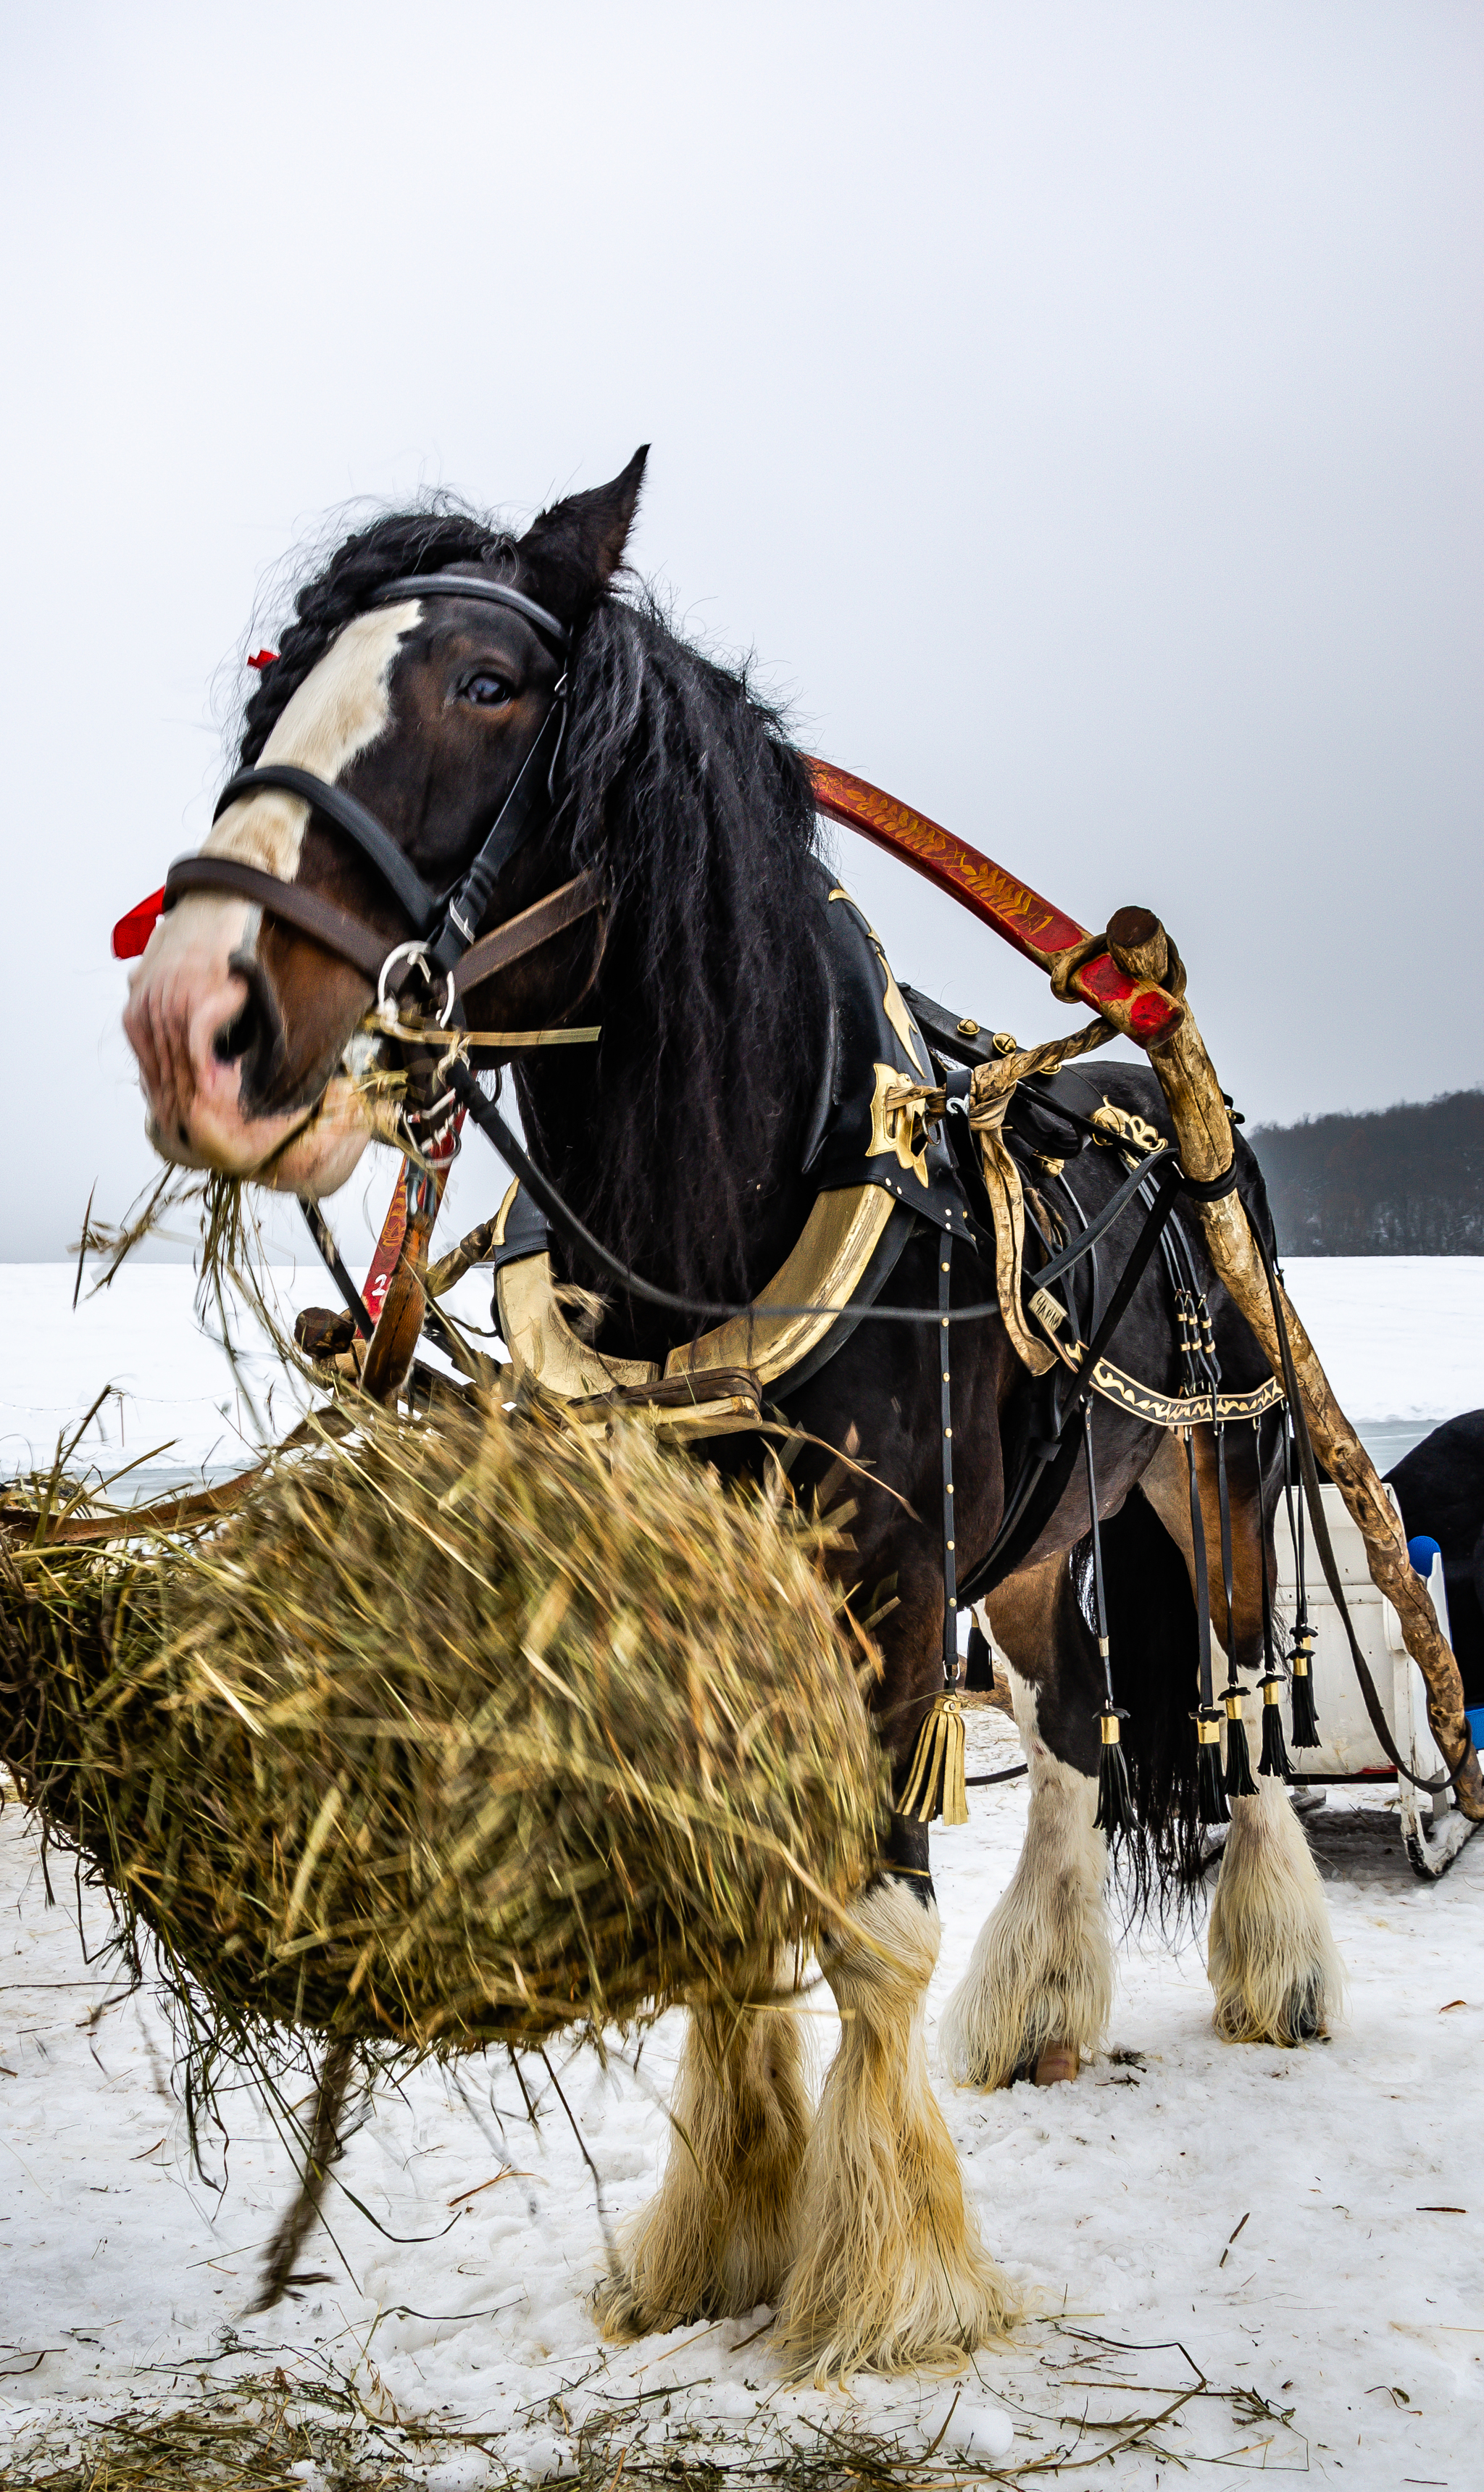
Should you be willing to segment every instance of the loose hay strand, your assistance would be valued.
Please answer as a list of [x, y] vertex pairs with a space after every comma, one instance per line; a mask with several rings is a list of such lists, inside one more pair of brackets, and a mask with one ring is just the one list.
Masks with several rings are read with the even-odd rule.
[[115, 1891], [122, 1943], [136, 1962], [142, 1923], [173, 1986], [205, 2098], [218, 2058], [269, 2066], [314, 2035], [384, 2052], [449, 2053], [644, 2021], [680, 1997], [765, 1994], [776, 1955], [839, 1918], [875, 1861], [886, 1795], [853, 1661], [824, 1572], [826, 1535], [630, 1426], [606, 1450], [533, 1416], [459, 1409], [420, 1422], [363, 1408], [354, 1428], [310, 1421], [225, 1519], [88, 1546], [8, 1545], [0, 1639], [0, 1744], [27, 1800]]

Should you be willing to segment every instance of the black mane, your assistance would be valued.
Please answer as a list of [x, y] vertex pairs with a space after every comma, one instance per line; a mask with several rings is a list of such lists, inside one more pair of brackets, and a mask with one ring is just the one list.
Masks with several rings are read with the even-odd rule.
[[669, 1275], [671, 1287], [709, 1297], [743, 1295], [747, 1253], [797, 1171], [778, 1168], [779, 1149], [815, 1091], [826, 1007], [819, 966], [825, 893], [809, 772], [776, 710], [753, 694], [744, 671], [726, 668], [677, 638], [652, 598], [606, 596], [596, 608], [576, 649], [561, 815], [576, 864], [602, 870], [612, 901], [601, 994], [605, 1033], [587, 1131], [574, 1134], [566, 1112], [574, 1076], [548, 1057], [517, 1077], [530, 1138], [596, 1231], [638, 1269]]
[[[604, 591], [582, 624], [571, 663], [570, 709], [551, 840], [604, 874], [612, 900], [601, 990], [604, 1032], [596, 1065], [521, 1071], [517, 1080], [530, 1143], [597, 1232], [635, 1265], [697, 1297], [739, 1296], [763, 1197], [777, 1196], [776, 1153], [814, 1093], [825, 1010], [816, 946], [822, 932], [824, 889], [809, 774], [777, 711], [753, 694], [747, 679], [681, 641], [650, 596]], [[389, 579], [478, 560], [519, 578], [519, 542], [472, 514], [439, 500], [421, 511], [386, 515], [346, 540], [296, 598], [294, 617], [246, 710], [241, 765], [255, 762], [280, 713], [341, 629]]]

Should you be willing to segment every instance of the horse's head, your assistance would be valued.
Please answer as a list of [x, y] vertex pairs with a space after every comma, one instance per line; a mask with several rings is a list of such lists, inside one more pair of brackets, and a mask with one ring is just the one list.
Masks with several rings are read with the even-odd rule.
[[[644, 466], [642, 451], [611, 485], [556, 504], [518, 542], [460, 517], [388, 518], [346, 544], [298, 600], [297, 616], [250, 707], [241, 758], [250, 768], [301, 770], [351, 799], [379, 824], [429, 894], [457, 892], [532, 756], [544, 780], [554, 722], [538, 756], [566, 663], [563, 639], [578, 631], [622, 558]], [[171, 1162], [245, 1174], [307, 1195], [330, 1194], [347, 1178], [372, 1130], [353, 1073], [357, 1034], [374, 999], [374, 959], [417, 932], [386, 871], [324, 811], [282, 787], [257, 785], [224, 807], [200, 855], [293, 885], [308, 905], [275, 914], [271, 892], [214, 887], [200, 871], [160, 922], [132, 979], [124, 1027], [139, 1063], [152, 1142]], [[553, 937], [477, 994], [509, 1028], [555, 1019], [579, 988], [594, 946], [591, 918]], [[501, 866], [481, 922], [492, 927], [523, 909], [563, 879], [558, 837], [547, 825]], [[434, 574], [495, 583], [516, 594], [509, 604], [449, 589], [384, 602], [388, 585]], [[354, 939], [318, 941], [311, 928], [316, 900], [368, 936], [358, 960]]]

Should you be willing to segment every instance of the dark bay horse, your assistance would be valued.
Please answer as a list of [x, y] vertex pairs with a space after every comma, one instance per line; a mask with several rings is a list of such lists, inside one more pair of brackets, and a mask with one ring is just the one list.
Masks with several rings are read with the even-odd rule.
[[[500, 866], [480, 923], [497, 927], [584, 873], [600, 878], [605, 902], [464, 995], [470, 1028], [500, 1031], [601, 1023], [602, 1043], [516, 1059], [513, 1076], [531, 1155], [590, 1230], [634, 1271], [694, 1301], [748, 1302], [786, 1261], [813, 1208], [804, 1144], [830, 1037], [821, 959], [829, 899], [806, 763], [744, 678], [686, 646], [641, 594], [615, 585], [640, 486], [642, 452], [612, 484], [555, 504], [519, 540], [443, 508], [384, 518], [347, 541], [309, 585], [246, 711], [242, 764], [305, 770], [361, 804], [432, 890], [457, 884], [536, 752], [550, 793], [539, 829]], [[791, 2018], [696, 2012], [681, 2063], [669, 2166], [600, 2296], [606, 2327], [628, 2333], [778, 2302], [788, 2359], [821, 2377], [941, 2362], [1007, 2329], [1016, 2299], [983, 2244], [928, 2077], [924, 2002], [939, 1943], [925, 1824], [898, 1813], [849, 1942], [823, 1968], [846, 2016], [817, 2109], [809, 2111]], [[371, 1133], [358, 1073], [398, 1046], [366, 1030], [371, 976], [240, 885], [193, 888], [163, 917], [134, 977], [126, 1018], [161, 1154], [320, 1197], [345, 1182]], [[1079, 1570], [1091, 1514], [1081, 1469], [990, 1604], [1031, 1765], [1025, 1853], [946, 2015], [947, 2055], [965, 2082], [998, 2085], [1058, 2051], [1075, 2062], [1101, 2038], [1113, 1988], [1105, 1837], [1094, 1828], [1101, 1682]], [[938, 1303], [942, 1235], [922, 1224], [904, 1248], [877, 1303], [926, 1320], [862, 1322], [804, 1384], [780, 1390], [788, 1418], [857, 1466], [850, 1579], [883, 1615], [875, 1713], [901, 1796], [920, 1727], [941, 1686], [944, 1603]], [[1134, 1782], [1162, 1872], [1192, 1817], [1195, 1542], [1178, 1439], [1100, 1399], [1092, 1431], [1112, 1597], [1141, 1618], [1115, 1658]], [[1224, 2032], [1289, 2041], [1322, 2028], [1338, 1983], [1321, 1893], [1281, 1780], [1237, 1799], [1213, 1913], [1212, 1973]], [[204, 852], [334, 905], [389, 948], [408, 936], [407, 911], [353, 837], [289, 787], [255, 783], [222, 812]], [[958, 1570], [966, 1585], [998, 1532], [1030, 1381], [993, 1313], [953, 1331]], [[1261, 1581], [1276, 1489], [1274, 1441], [1253, 1427], [1232, 1450], [1233, 1603], [1225, 1604], [1209, 1444], [1202, 1442], [1201, 1498], [1214, 1631], [1249, 1680], [1262, 1665]], [[1181, 1374], [1169, 1285], [1152, 1260], [1113, 1343], [1122, 1368], [1168, 1394]], [[608, 1288], [602, 1352], [654, 1361], [687, 1334], [556, 1246], [558, 1276]], [[1227, 1380], [1256, 1387], [1268, 1371], [1193, 1242]], [[1119, 1066], [1091, 1088], [1168, 1131], [1153, 1077]], [[1090, 1218], [1124, 1179], [1115, 1152], [1090, 1151], [1077, 1190]], [[949, 1257], [953, 1299], [975, 1306], [994, 1289], [965, 1241]], [[811, 1451], [793, 1474], [806, 1497], [833, 1459]], [[1267, 1221], [1255, 1163], [1241, 1146], [1242, 1193]], [[759, 1461], [756, 1439], [717, 1448], [733, 1467]]]

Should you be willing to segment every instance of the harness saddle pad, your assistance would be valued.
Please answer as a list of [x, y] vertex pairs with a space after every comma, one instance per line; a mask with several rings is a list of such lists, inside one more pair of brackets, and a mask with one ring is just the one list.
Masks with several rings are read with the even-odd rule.
[[[671, 1350], [664, 1365], [612, 1356], [581, 1339], [568, 1322], [555, 1292], [548, 1224], [517, 1183], [508, 1192], [493, 1228], [494, 1318], [519, 1375], [531, 1374], [549, 1391], [573, 1401], [720, 1369], [747, 1369], [774, 1388], [797, 1389], [850, 1338], [863, 1309], [874, 1303], [919, 1218], [950, 1233], [972, 1234], [965, 1194], [949, 1149], [928, 1130], [919, 1094], [937, 1081], [928, 1047], [891, 971], [878, 937], [843, 888], [828, 892], [822, 963], [829, 1009], [823, 1074], [807, 1127], [801, 1167], [817, 1190], [806, 1227], [785, 1264], [757, 1294], [755, 1315], [733, 1319]], [[845, 1313], [768, 1317], [768, 1305], [826, 1305]]]

